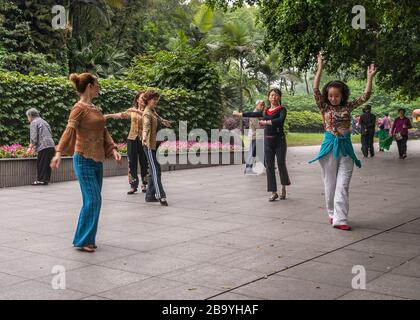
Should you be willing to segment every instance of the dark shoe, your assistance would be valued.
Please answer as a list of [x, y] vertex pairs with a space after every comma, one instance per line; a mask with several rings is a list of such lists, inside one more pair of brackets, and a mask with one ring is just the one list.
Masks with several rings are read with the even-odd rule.
[[282, 190], [282, 192], [280, 196], [280, 200], [285, 200], [286, 198], [286, 189], [283, 185]]
[[272, 202], [278, 199], [279, 197], [277, 193], [274, 193], [274, 195], [273, 193], [269, 199], [269, 202]]
[[147, 189], [147, 185], [144, 185], [144, 183], [141, 187], [141, 189], [142, 193], [146, 193]]
[[137, 192], [139, 190], [136, 188], [132, 188], [131, 190], [126, 193], [130, 195], [131, 195]]
[[145, 202], [159, 202], [159, 200], [155, 198], [145, 198]]
[[329, 218], [329, 223], [331, 226], [333, 222], [333, 218]]
[[402, 159], [408, 158], [407, 157], [407, 155], [405, 153], [402, 157]]
[[168, 203], [165, 198], [165, 200], [160, 199], [159, 201], [162, 207], [163, 206], [168, 206]]
[[30, 185], [38, 186], [47, 185], [49, 184], [47, 182], [35, 181]]

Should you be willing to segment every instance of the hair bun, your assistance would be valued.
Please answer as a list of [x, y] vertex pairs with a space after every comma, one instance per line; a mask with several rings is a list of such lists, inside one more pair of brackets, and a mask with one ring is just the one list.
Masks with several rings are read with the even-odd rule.
[[73, 73], [69, 76], [69, 80], [75, 84], [77, 84], [80, 80], [80, 78], [78, 74], [77, 73]]

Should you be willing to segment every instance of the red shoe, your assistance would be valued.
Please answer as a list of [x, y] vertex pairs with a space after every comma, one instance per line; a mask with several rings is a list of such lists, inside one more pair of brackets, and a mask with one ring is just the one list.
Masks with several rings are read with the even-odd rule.
[[331, 226], [333, 222], [333, 218], [329, 218], [329, 223]]
[[333, 227], [341, 230], [350, 231], [351, 229], [352, 228], [348, 225], [337, 225]]

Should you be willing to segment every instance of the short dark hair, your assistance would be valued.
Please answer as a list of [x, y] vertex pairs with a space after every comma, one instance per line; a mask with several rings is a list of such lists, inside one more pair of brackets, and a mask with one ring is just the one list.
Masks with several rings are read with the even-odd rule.
[[328, 92], [330, 88], [334, 87], [340, 90], [342, 94], [342, 99], [340, 105], [345, 106], [349, 98], [350, 94], [350, 90], [348, 86], [343, 82], [338, 80], [334, 80], [327, 83], [323, 88], [322, 93], [322, 97], [323, 103], [329, 104], [328, 96]]
[[407, 111], [403, 108], [399, 108], [398, 111], [398, 113], [402, 111], [403, 111], [404, 115], [406, 112]]
[[369, 104], [365, 106], [364, 110], [367, 111], [369, 110], [370, 112], [372, 108], [373, 107]]
[[389, 113], [385, 113], [385, 116], [389, 116]]

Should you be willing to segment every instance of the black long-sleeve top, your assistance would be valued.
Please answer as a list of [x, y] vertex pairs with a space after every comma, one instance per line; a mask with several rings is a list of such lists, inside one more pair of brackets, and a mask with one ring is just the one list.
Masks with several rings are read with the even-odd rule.
[[255, 112], [248, 112], [242, 113], [243, 117], [261, 117], [265, 120], [271, 120], [272, 125], [268, 125], [268, 124], [264, 126], [264, 137], [276, 136], [280, 136], [280, 137], [284, 136], [284, 123], [286, 118], [287, 112], [286, 108], [283, 106], [279, 106], [271, 112], [267, 108], [263, 111]]
[[366, 113], [362, 114], [360, 118], [361, 132], [362, 135], [369, 134], [374, 134], [375, 131], [376, 117], [375, 115], [369, 112], [364, 112]]

